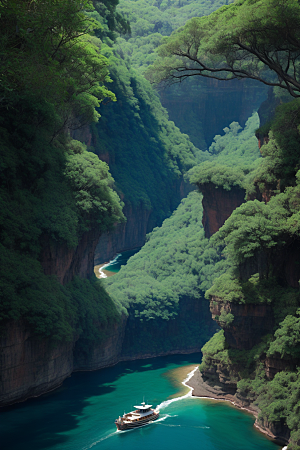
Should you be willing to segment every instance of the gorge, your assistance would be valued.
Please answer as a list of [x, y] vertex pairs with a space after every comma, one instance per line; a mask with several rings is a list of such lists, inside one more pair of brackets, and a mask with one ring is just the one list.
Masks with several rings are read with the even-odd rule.
[[[58, 8], [56, 2], [1, 2], [1, 27], [0, 160], [0, 267], [0, 405], [10, 421], [23, 407], [10, 405], [57, 389], [73, 372], [104, 370], [85, 376], [96, 384], [79, 399], [78, 416], [92, 405], [98, 377], [108, 374], [102, 385], [103, 394], [113, 392], [118, 379], [125, 381], [130, 370], [139, 374], [156, 369], [161, 364], [201, 363], [192, 381], [195, 394], [227, 399], [255, 414], [257, 427], [291, 450], [300, 449], [299, 397], [300, 325], [299, 195], [300, 121], [298, 74], [299, 2], [268, 0], [210, 0], [154, 2], [147, 0], [95, 1], [62, 0]], [[142, 247], [115, 276], [99, 280], [94, 277], [94, 266], [111, 260], [117, 253]], [[188, 402], [177, 407], [184, 421], [173, 424], [179, 427], [201, 413]], [[165, 385], [154, 398], [159, 403], [176, 392]], [[190, 78], [164, 91], [163, 83]], [[98, 440], [110, 435], [106, 432], [89, 440], [89, 445], [98, 445]], [[44, 397], [31, 405], [48, 405]], [[159, 428], [173, 425], [166, 417]], [[267, 52], [274, 64], [267, 63], [262, 55]], [[221, 447], [209, 436], [212, 449]], [[81, 419], [76, 419], [70, 429], [74, 430]], [[70, 380], [79, 380], [82, 374], [75, 374]], [[48, 447], [62, 445], [59, 439]], [[148, 80], [159, 84], [156, 91]], [[34, 446], [45, 448], [38, 439]], [[156, 376], [165, 374], [160, 366]]]

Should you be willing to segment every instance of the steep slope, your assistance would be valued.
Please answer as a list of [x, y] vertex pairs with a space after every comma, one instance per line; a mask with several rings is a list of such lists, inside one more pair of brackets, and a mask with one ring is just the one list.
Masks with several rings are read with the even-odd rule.
[[[299, 100], [295, 100], [277, 108], [275, 118], [267, 125], [269, 132], [261, 151], [263, 156], [259, 165], [251, 175], [253, 184], [247, 189], [250, 200], [236, 209], [221, 228], [211, 239], [211, 243], [222, 249], [232, 267], [213, 284], [206, 294], [209, 298], [212, 317], [224, 329], [203, 347], [203, 361], [200, 367], [205, 383], [201, 380], [195, 381], [196, 393], [228, 398], [243, 407], [251, 407], [257, 416], [256, 425], [271, 436], [288, 445], [289, 449], [300, 449], [299, 426], [299, 366], [300, 362], [299, 339], [299, 256], [299, 236], [298, 232], [299, 200]], [[257, 133], [266, 135], [266, 125]]]
[[[215, 135], [222, 132], [223, 128], [233, 121], [238, 121], [243, 127], [248, 118], [266, 97], [266, 88], [259, 83], [245, 82], [237, 82], [227, 83], [216, 80], [190, 79], [185, 82], [159, 90], [161, 103], [167, 110], [171, 119], [182, 132], [188, 134], [194, 145], [203, 150], [207, 149]], [[147, 72], [147, 67], [157, 59], [156, 49], [162, 42], [164, 37], [169, 35], [180, 27], [184, 26], [189, 19], [208, 15], [222, 6], [230, 4], [233, 0], [204, 0], [182, 1], [172, 0], [153, 3], [151, 0], [121, 0], [118, 9], [131, 23], [131, 34], [119, 37], [117, 41], [117, 47], [121, 56], [130, 61], [131, 65], [142, 73]]]

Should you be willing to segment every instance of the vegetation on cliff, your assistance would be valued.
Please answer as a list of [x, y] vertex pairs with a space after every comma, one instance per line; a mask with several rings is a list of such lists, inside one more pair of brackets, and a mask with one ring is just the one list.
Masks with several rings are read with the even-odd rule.
[[206, 17], [194, 17], [163, 42], [159, 49], [160, 56], [149, 73], [155, 81], [179, 81], [192, 76], [203, 76], [223, 80], [250, 78], [260, 81], [267, 85], [279, 87], [286, 90], [294, 97], [298, 97], [300, 93], [298, 66], [299, 62], [299, 23], [300, 7], [297, 1], [291, 0], [283, 2], [275, 0], [241, 0], [223, 7]]
[[[298, 326], [299, 294], [297, 284], [300, 277], [298, 252], [299, 242], [299, 100], [297, 99], [278, 107], [275, 117], [256, 133], [264, 138], [266, 144], [261, 147], [262, 158], [248, 177], [246, 189], [249, 201], [238, 208], [234, 212], [212, 239], [211, 243], [219, 247], [231, 265], [230, 271], [217, 280], [207, 294], [213, 296], [214, 301], [222, 300], [251, 303], [262, 302], [271, 304], [275, 321], [274, 335], [265, 336], [257, 354], [255, 348], [247, 352], [248, 365], [237, 373], [235, 351], [227, 347], [224, 338], [216, 337], [202, 349], [205, 353], [203, 370], [210, 369], [209, 373], [223, 364], [228, 373], [233, 374], [232, 383], [239, 381], [237, 394], [256, 402], [260, 410], [259, 420], [267, 426], [272, 422], [278, 429], [291, 431], [290, 449], [300, 449], [298, 384], [299, 380], [299, 349]], [[270, 0], [244, 0], [221, 8], [207, 17], [194, 18], [164, 41], [158, 51], [160, 57], [148, 71], [149, 77], [154, 81], [164, 81], [168, 83], [199, 75], [224, 80], [249, 78], [259, 80], [265, 84], [286, 90], [293, 97], [299, 97], [299, 25], [300, 11], [299, 2], [292, 0], [281, 2]], [[209, 182], [227, 189], [232, 185], [241, 183], [243, 178], [238, 171], [239, 167], [233, 168], [237, 173], [233, 174], [232, 165], [227, 162], [225, 166], [216, 167], [208, 163], [199, 169], [195, 169], [191, 179], [201, 187], [201, 182]], [[274, 374], [268, 374], [268, 359], [279, 361]], [[222, 324], [218, 317], [219, 322], [227, 331], [234, 322]], [[256, 352], [255, 359], [251, 351]]]
[[[259, 347], [244, 352], [248, 363], [241, 366], [235, 350], [230, 348], [223, 339], [224, 347], [220, 350], [220, 339], [215, 338], [203, 348], [204, 357], [201, 369], [205, 373], [223, 365], [225, 372], [230, 374], [232, 383], [237, 385], [237, 397], [245, 398], [255, 403], [260, 411], [258, 419], [262, 425], [273, 423], [282, 433], [289, 430], [291, 437], [288, 448], [295, 449], [300, 448], [299, 433], [299, 406], [298, 397], [291, 394], [298, 382], [299, 362], [299, 335], [298, 325], [300, 300], [297, 285], [300, 276], [298, 268], [299, 262], [296, 250], [299, 244], [298, 218], [299, 214], [299, 148], [299, 101], [296, 99], [277, 108], [275, 118], [264, 130], [269, 129], [269, 137], [261, 148], [262, 158], [251, 174], [252, 186], [248, 183], [248, 195], [257, 199], [248, 201], [235, 210], [227, 221], [211, 239], [210, 244], [218, 247], [231, 265], [230, 271], [218, 278], [206, 293], [214, 301], [224, 301], [255, 304], [266, 303], [271, 305], [275, 324], [274, 333], [264, 337]], [[226, 331], [235, 326], [234, 318], [229, 324], [221, 320], [219, 316], [217, 321]], [[275, 362], [275, 373], [268, 374], [267, 367]], [[216, 179], [222, 180], [224, 168], [219, 175], [215, 174]], [[259, 348], [259, 357], [252, 356]]]
[[[63, 1], [59, 4], [51, 2], [24, 2], [17, 0], [1, 3], [1, 97], [0, 112], [1, 134], [1, 182], [0, 186], [1, 210], [0, 226], [1, 240], [1, 327], [9, 320], [24, 319], [38, 335], [58, 340], [70, 339], [75, 335], [80, 336], [84, 331], [89, 336], [97, 333], [93, 323], [115, 321], [118, 315], [115, 305], [100, 286], [91, 281], [77, 280], [66, 286], [61, 286], [56, 278], [45, 275], [41, 267], [42, 252], [45, 241], [57, 247], [64, 246], [66, 251], [76, 247], [82, 236], [97, 227], [102, 231], [110, 229], [116, 221], [123, 220], [122, 205], [114, 189], [114, 182], [107, 165], [94, 155], [88, 152], [83, 144], [68, 137], [67, 130], [100, 118], [96, 108], [104, 98], [114, 100], [114, 94], [107, 89], [105, 83], [109, 82], [107, 58], [101, 53], [101, 41], [93, 35], [93, 30], [97, 25], [84, 11], [93, 7], [86, 1]], [[85, 300], [80, 291], [86, 291]]]
[[170, 218], [166, 219], [161, 227], [155, 229], [148, 235], [146, 244], [140, 251], [129, 260], [126, 266], [122, 267], [119, 273], [105, 281], [105, 286], [112, 297], [134, 311], [135, 316], [143, 320], [151, 320], [160, 317], [167, 320], [177, 316], [180, 298], [187, 296], [202, 299], [204, 289], [211, 285], [214, 274], [224, 272], [226, 265], [215, 250], [209, 244], [209, 240], [204, 238], [204, 232], [201, 221], [202, 213], [201, 196], [195, 190], [184, 200]]
[[[55, 276], [45, 275], [48, 255], [44, 255], [45, 248], [51, 248], [51, 264], [59, 266], [60, 262], [52, 260], [56, 249], [61, 249], [62, 264], [69, 264], [73, 249], [96, 232], [95, 238], [124, 219], [118, 192], [134, 207], [141, 206], [149, 211], [153, 210], [152, 226], [160, 223], [178, 204], [179, 196], [173, 197], [174, 188], [186, 170], [207, 157], [190, 142], [168, 118], [149, 82], [134, 72], [115, 50], [113, 41], [117, 33], [130, 31], [128, 21], [116, 10], [117, 2], [63, 1], [59, 3], [32, 2], [28, 4], [18, 0], [0, 2], [1, 43], [1, 79], [0, 112], [1, 138], [1, 219], [1, 323], [3, 327], [8, 320], [24, 319], [38, 335], [58, 340], [69, 339], [73, 336], [96, 336], [95, 324], [113, 322], [124, 308], [120, 304], [112, 302], [101, 287], [92, 281], [74, 280], [62, 288]], [[88, 147], [69, 135], [80, 137], [91, 122], [93, 140]], [[117, 180], [116, 186], [107, 165], [98, 158], [104, 154], [110, 154], [111, 171]], [[81, 289], [86, 291], [86, 304], [82, 303]], [[75, 266], [69, 280], [79, 272]], [[108, 69], [109, 65], [112, 75], [110, 79]]]
[[213, 184], [216, 188], [220, 187], [229, 191], [234, 185], [246, 190], [251, 179], [254, 170], [259, 164], [260, 154], [257, 142], [254, 134], [259, 124], [258, 113], [254, 113], [247, 121], [244, 129], [236, 122], [231, 123], [229, 126], [224, 128], [224, 135], [216, 135], [209, 149], [209, 160], [192, 168], [188, 174], [189, 180], [192, 184], [196, 184], [200, 190], [202, 185], [209, 183]]
[[116, 187], [121, 196], [134, 208], [140, 207], [151, 212], [151, 223], [155, 226], [160, 225], [165, 218], [176, 208], [180, 200], [179, 195], [174, 194], [174, 187], [182, 182], [182, 175], [193, 166], [209, 157], [207, 153], [199, 150], [192, 144], [187, 135], [182, 134], [173, 122], [169, 121], [167, 113], [161, 105], [158, 97], [151, 87], [149, 82], [134, 70], [127, 66], [113, 48], [106, 46], [102, 50], [109, 59], [113, 88], [118, 101], [100, 107], [101, 120], [92, 127], [93, 141], [89, 149], [99, 155], [108, 157], [111, 172], [116, 181]]
[[[223, 259], [219, 251], [213, 248], [205, 237], [202, 222], [202, 213], [201, 196], [196, 192], [192, 192], [180, 205], [170, 218], [165, 220], [161, 228], [156, 228], [149, 234], [145, 245], [140, 252], [133, 256], [117, 275], [105, 280], [105, 286], [112, 297], [124, 305], [129, 310], [129, 317], [148, 322], [155, 321], [167, 321], [178, 316], [180, 300], [184, 303], [186, 297], [198, 299], [203, 302], [205, 290], [211, 287], [214, 279], [227, 270], [229, 263]], [[229, 147], [238, 154], [239, 150], [238, 142], [243, 143], [245, 160], [249, 162], [259, 156], [257, 141], [253, 142], [253, 134], [257, 125], [257, 115], [253, 115], [249, 120], [244, 131], [239, 132], [239, 124], [231, 124], [230, 129], [236, 138], [228, 139], [228, 129], [223, 136], [216, 136], [215, 142], [220, 142], [220, 151], [216, 154], [208, 154], [207, 157], [216, 162], [210, 164], [217, 165], [218, 158], [226, 158], [230, 154]], [[207, 165], [204, 163], [197, 168]], [[248, 133], [251, 128], [253, 133]]]

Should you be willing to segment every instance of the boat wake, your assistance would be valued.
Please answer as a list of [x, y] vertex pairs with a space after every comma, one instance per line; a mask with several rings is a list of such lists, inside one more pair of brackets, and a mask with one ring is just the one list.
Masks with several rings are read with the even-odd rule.
[[164, 401], [161, 404], [157, 405], [156, 409], [162, 410], [161, 409], [165, 408], [172, 403], [186, 398], [192, 397], [192, 394], [193, 388], [192, 388], [186, 384], [192, 377], [197, 369], [198, 367], [197, 365], [188, 375], [186, 379], [182, 382], [182, 384], [190, 389], [190, 391], [186, 394], [183, 396], [178, 397]]
[[101, 438], [87, 446], [82, 449], [83, 450], [88, 450], [90, 449], [101, 442], [117, 434], [118, 432], [117, 430], [113, 432], [108, 435]]

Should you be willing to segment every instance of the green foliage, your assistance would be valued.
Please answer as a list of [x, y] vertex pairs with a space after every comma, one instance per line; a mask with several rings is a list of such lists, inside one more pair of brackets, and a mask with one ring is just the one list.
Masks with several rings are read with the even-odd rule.
[[36, 2], [25, 3], [19, 0], [0, 2], [1, 43], [0, 148], [0, 195], [1, 215], [0, 220], [1, 262], [0, 281], [1, 288], [0, 307], [1, 328], [11, 320], [24, 320], [39, 337], [50, 338], [55, 342], [65, 340], [71, 341], [75, 335], [85, 334], [85, 339], [100, 339], [96, 324], [105, 325], [116, 321], [119, 314], [115, 305], [100, 286], [91, 281], [76, 280], [67, 286], [61, 286], [56, 277], [45, 276], [42, 269], [43, 249], [48, 247], [75, 248], [85, 232], [97, 227], [102, 231], [110, 229], [114, 223], [123, 219], [122, 204], [113, 189], [113, 181], [106, 164], [95, 155], [87, 151], [83, 145], [67, 136], [67, 128], [81, 125], [100, 116], [95, 109], [104, 97], [115, 99], [103, 84], [108, 81], [107, 59], [100, 53], [100, 40], [91, 34], [96, 25], [84, 12], [92, 7], [88, 1]]
[[263, 384], [256, 394], [258, 394], [258, 398], [257, 402], [261, 411], [259, 417], [266, 419], [269, 421], [277, 422], [281, 421], [285, 422], [292, 431], [297, 431], [299, 428], [299, 410], [300, 406], [299, 399], [299, 380], [300, 372], [293, 372], [281, 371], [275, 375], [273, 380]]
[[35, 97], [46, 100], [49, 104], [53, 104], [60, 115], [60, 119], [55, 128], [55, 133], [67, 124], [71, 127], [93, 120], [97, 120], [99, 116], [95, 109], [105, 97], [115, 99], [114, 95], [104, 86], [104, 82], [109, 81], [107, 60], [100, 52], [101, 42], [96, 37], [89, 35], [97, 25], [93, 20], [87, 17], [84, 10], [93, 8], [90, 1], [68, 0], [62, 0], [59, 4], [55, 2], [32, 2], [28, 4], [20, 0], [2, 0], [1, 5], [0, 27], [1, 31], [1, 107], [15, 107], [15, 103], [20, 95], [33, 93]]
[[213, 356], [222, 351], [226, 348], [226, 343], [224, 334], [224, 330], [221, 330], [214, 334], [214, 335], [202, 348], [202, 353], [206, 355]]
[[223, 165], [219, 164], [214, 161], [206, 161], [200, 165], [193, 168], [189, 171], [189, 181], [194, 184], [198, 184], [197, 185], [201, 191], [201, 185], [211, 183], [216, 187], [221, 187], [224, 189], [229, 191], [231, 187], [236, 186], [243, 187], [244, 172], [238, 168], [233, 168]]
[[230, 313], [228, 313], [224, 310], [222, 310], [220, 315], [218, 319], [219, 322], [223, 328], [229, 327], [232, 323], [234, 320], [234, 315]]
[[236, 276], [235, 272], [231, 269], [216, 279], [215, 279], [212, 287], [204, 294], [207, 299], [211, 296], [226, 302], [227, 301], [242, 304], [248, 303], [253, 304], [272, 304], [274, 312], [274, 317], [277, 324], [283, 320], [287, 314], [294, 314], [299, 306], [300, 300], [300, 296], [297, 289], [284, 287], [279, 284], [275, 278], [263, 279], [259, 279], [259, 274], [255, 274], [246, 281], [243, 281]]
[[254, 133], [259, 125], [259, 117], [257, 113], [253, 113], [246, 123], [244, 129], [236, 122], [232, 122], [228, 127], [224, 128], [224, 136], [216, 135], [214, 138], [213, 142], [209, 148], [209, 152], [214, 156], [218, 164], [224, 165], [236, 168], [241, 167], [246, 172], [252, 169], [254, 163], [260, 162], [260, 154], [257, 140]]
[[[64, 174], [71, 185], [77, 208], [80, 214], [82, 229], [87, 232], [91, 225], [97, 225], [101, 231], [105, 231], [113, 227], [114, 224], [124, 217], [122, 213], [119, 198], [116, 192], [112, 190], [114, 180], [110, 174], [108, 165], [93, 154], [84, 150], [78, 151], [80, 143], [72, 140], [69, 146], [69, 154], [67, 157], [66, 166]], [[72, 150], [72, 145], [76, 147], [76, 151]]]
[[286, 220], [289, 212], [278, 202], [275, 200], [265, 204], [256, 200], [246, 202], [236, 209], [217, 233], [213, 236], [212, 240], [215, 245], [226, 245], [225, 253], [236, 263], [240, 263], [249, 258], [254, 258], [258, 259], [263, 252], [266, 257], [266, 267], [262, 267], [262, 272], [264, 269], [267, 277], [269, 273], [269, 267], [272, 261], [273, 248], [279, 245], [283, 245], [285, 241], [284, 231], [286, 226]]
[[128, 68], [125, 63], [112, 49], [105, 47], [105, 53], [111, 62], [111, 75], [114, 81], [113, 88], [119, 102], [101, 106], [101, 121], [94, 126], [93, 137], [93, 146], [89, 149], [100, 155], [109, 155], [111, 173], [115, 179], [118, 191], [124, 195], [127, 200], [135, 209], [143, 205], [144, 209], [152, 210], [151, 220], [154, 226], [160, 224], [177, 206], [180, 200], [178, 193], [174, 193], [174, 184], [178, 184], [182, 174], [194, 165], [208, 157], [206, 153], [201, 152], [190, 141], [187, 135], [182, 134], [174, 124], [168, 120], [168, 116], [165, 110], [161, 105], [158, 97], [146, 80], [132, 69]]
[[225, 301], [243, 303], [245, 302], [245, 299], [241, 284], [232, 271], [228, 271], [222, 275], [214, 280], [214, 284], [210, 289], [206, 291], [205, 296], [208, 299], [210, 295], [216, 297], [220, 298]]
[[180, 205], [170, 218], [165, 220], [161, 228], [157, 228], [150, 234], [144, 247], [129, 260], [126, 266], [121, 268], [119, 273], [105, 281], [105, 285], [112, 298], [120, 302], [127, 308], [131, 308], [135, 316], [144, 320], [152, 320], [158, 318], [166, 320], [177, 316], [179, 300], [185, 296], [198, 298], [202, 297], [204, 289], [210, 286], [215, 277], [226, 270], [227, 264], [209, 244], [208, 240], [204, 238], [204, 234], [201, 222], [202, 216], [201, 196], [196, 192], [192, 192]]
[[[161, 42], [163, 37], [169, 35], [175, 30], [186, 23], [191, 17], [207, 15], [221, 6], [228, 2], [228, 0], [212, 0], [208, 2], [205, 0], [182, 0], [184, 1], [173, 0], [153, 2], [150, 0], [140, 0], [136, 1], [124, 0], [120, 0], [117, 10], [125, 17], [129, 20], [131, 27], [131, 35], [117, 40], [120, 52], [124, 57], [129, 59], [132, 66], [143, 71], [151, 64], [155, 61], [156, 55], [155, 51]], [[229, 4], [233, 1], [229, 0]]]
[[254, 113], [247, 121], [243, 130], [237, 122], [230, 123], [229, 127], [224, 128], [224, 136], [216, 135], [214, 141], [209, 148], [209, 152], [212, 156], [206, 161], [200, 165], [192, 168], [188, 174], [190, 182], [197, 185], [201, 191], [201, 185], [208, 183], [214, 184], [216, 188], [221, 187], [226, 190], [230, 190], [234, 185], [244, 189], [248, 188], [249, 183], [253, 176], [252, 172], [261, 160], [257, 140], [254, 135], [259, 122], [258, 114]]
[[299, 96], [299, 29], [300, 7], [296, 0], [288, 0], [282, 3], [275, 0], [247, 0], [237, 1], [230, 5], [221, 7], [207, 17], [195, 17], [187, 22], [185, 26], [180, 28], [169, 37], [164, 40], [158, 51], [161, 58], [152, 67], [149, 75], [156, 81], [177, 81], [193, 76], [204, 76], [224, 80], [249, 78], [261, 81], [272, 86], [277, 86], [286, 90], [295, 97]]
[[0, 329], [2, 333], [7, 321], [17, 321], [21, 319], [29, 324], [34, 333], [41, 338], [49, 338], [55, 343], [62, 341], [72, 341], [75, 334], [80, 337], [84, 334], [84, 339], [95, 339], [100, 340], [105, 337], [105, 329], [101, 332], [97, 326], [100, 322], [104, 327], [118, 320], [121, 308], [116, 306], [102, 287], [99, 281], [77, 279], [63, 287], [54, 276], [50, 277], [44, 274], [40, 264], [37, 259], [21, 251], [13, 251], [6, 248], [1, 244], [0, 261], [1, 285], [0, 308]]
[[268, 356], [279, 354], [281, 358], [300, 358], [300, 321], [299, 317], [300, 311], [299, 309], [296, 316], [287, 315], [284, 319], [280, 326], [276, 331], [274, 335], [275, 339], [270, 345], [268, 352]]

